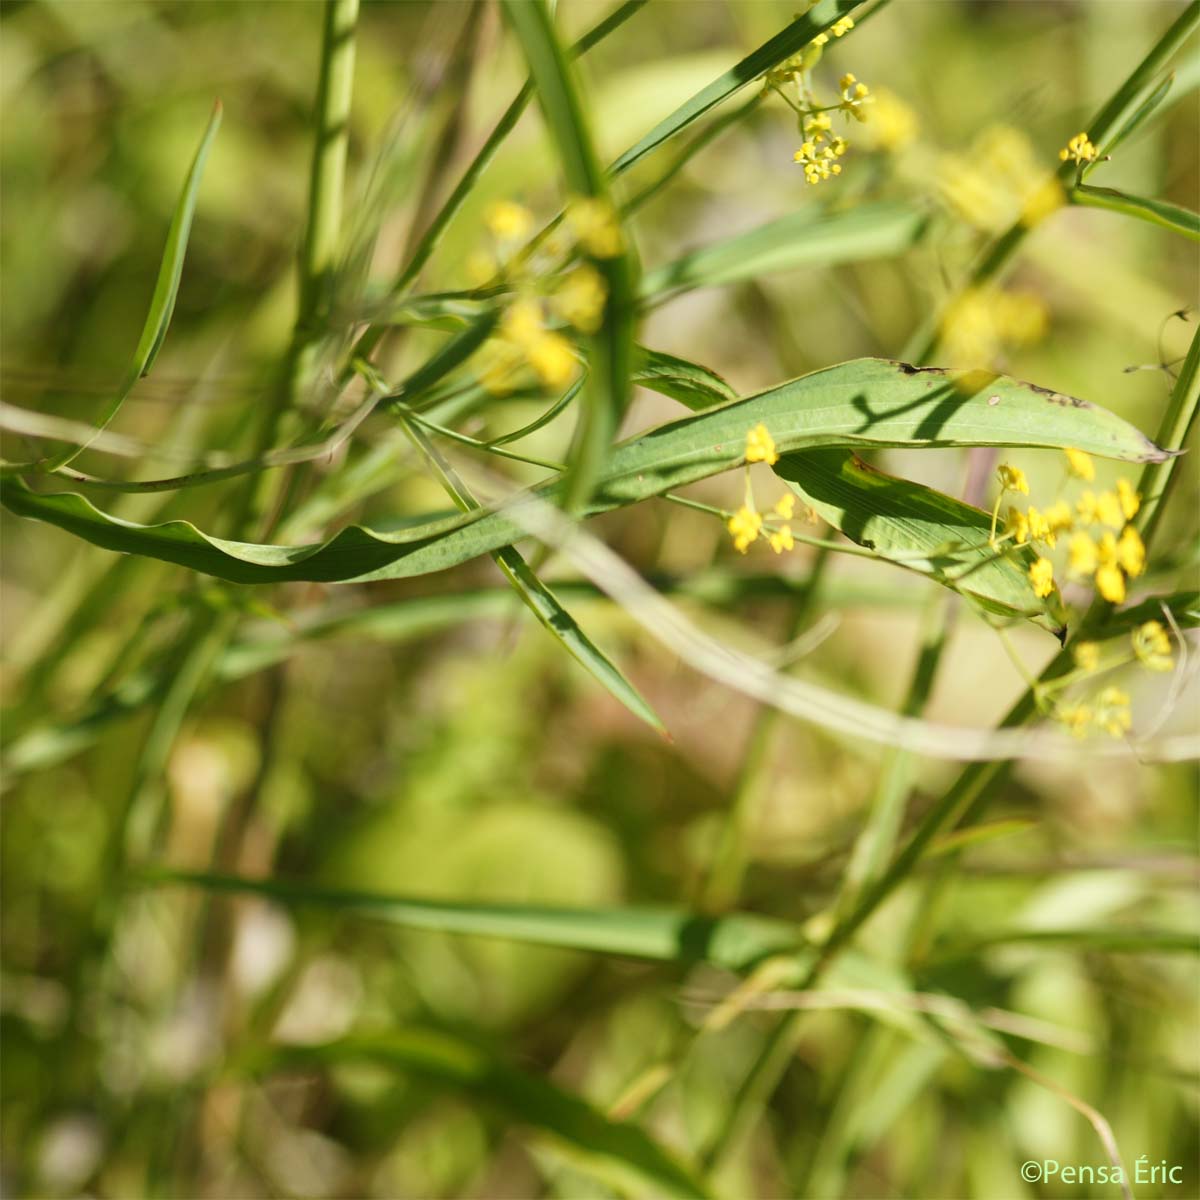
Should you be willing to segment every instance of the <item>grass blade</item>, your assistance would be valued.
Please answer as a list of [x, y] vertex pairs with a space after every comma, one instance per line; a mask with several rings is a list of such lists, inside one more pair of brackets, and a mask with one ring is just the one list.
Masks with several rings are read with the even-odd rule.
[[[608, 296], [602, 326], [588, 341], [589, 379], [563, 488], [563, 502], [568, 511], [579, 512], [590, 498], [629, 398], [635, 313], [633, 299], [635, 288], [632, 261], [623, 246], [614, 256], [592, 257], [592, 264], [604, 279]], [[596, 154], [570, 62], [559, 44], [545, 0], [505, 0], [505, 13], [522, 46], [548, 128], [562, 164], [567, 186], [575, 195], [599, 202], [611, 210], [613, 221], [620, 221], [609, 195], [607, 179]]]
[[677, 908], [645, 907], [571, 909], [532, 905], [494, 904], [419, 899], [395, 895], [321, 889], [297, 882], [173, 871], [155, 871], [145, 877], [150, 884], [180, 884], [226, 893], [259, 895], [286, 904], [318, 907], [402, 925], [406, 928], [509, 939], [539, 945], [683, 965], [705, 962], [733, 971], [745, 971], [770, 955], [802, 950], [807, 943], [799, 927], [790, 922], [749, 914], [730, 914], [712, 917]]
[[[96, 434], [103, 432], [117, 414], [136, 382], [150, 371], [161, 347], [171, 320], [178, 292], [201, 179], [208, 154], [222, 118], [222, 104], [217, 100], [194, 157], [173, 215], [147, 317], [131, 362], [123, 380], [96, 423]], [[54, 470], [69, 463], [86, 448], [86, 444], [62, 452], [45, 464], [45, 470]]]

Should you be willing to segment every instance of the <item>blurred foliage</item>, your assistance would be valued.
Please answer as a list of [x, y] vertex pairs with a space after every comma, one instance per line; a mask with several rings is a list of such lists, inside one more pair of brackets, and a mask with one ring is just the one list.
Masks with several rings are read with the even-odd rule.
[[[714, 1142], [776, 1016], [753, 1010], [710, 1032], [702, 1022], [738, 977], [710, 963], [670, 963], [404, 928], [329, 908], [150, 886], [112, 848], [158, 710], [151, 703], [6, 784], [2, 845], [3, 1191], [15, 1196], [569, 1197], [660, 1194]], [[668, 743], [601, 691], [517, 605], [391, 637], [362, 630], [298, 640], [276, 666], [202, 687], [168, 750], [149, 838], [159, 865], [441, 900], [591, 907], [700, 905], [734, 797], [749, 786], [748, 868], [736, 907], [804, 925], [829, 915], [880, 773], [882, 750], [787, 720], [769, 726], [750, 770], [758, 706], [692, 671], [601, 598], [572, 594], [571, 609], [663, 719]], [[174, 474], [191, 446], [238, 450], [269, 399], [293, 323], [323, 16], [319, 4], [51, 0], [7, 4], [0, 16], [1, 368], [6, 402], [90, 424], [124, 371], [144, 320], [169, 218], [215, 96], [226, 112], [204, 176], [175, 316], [154, 373], [136, 387], [113, 429], [149, 447], [150, 474]], [[910, 109], [915, 137], [892, 149], [853, 144], [843, 176], [809, 190], [794, 162], [795, 119], [769, 99], [713, 140], [628, 224], [647, 275], [695, 249], [819, 203], [915, 202], [938, 214], [933, 232], [905, 251], [835, 263], [797, 260], [652, 304], [637, 336], [643, 345], [704, 363], [744, 394], [858, 355], [896, 358], [961, 281], [986, 237], [939, 200], [939, 164], [997, 124], [1018, 130], [1040, 162], [1053, 158], [1183, 8], [1174, 2], [903, 0], [827, 48], [826, 89], [847, 68]], [[946, 873], [930, 858], [861, 931], [856, 946], [886, 990], [938, 993], [1022, 1018], [1002, 1036], [1010, 1054], [1106, 1115], [1124, 1158], [1183, 1164], [1198, 1195], [1196, 960], [1161, 945], [1109, 950], [1090, 936], [1124, 930], [1196, 935], [1196, 775], [1191, 765], [1145, 766], [1132, 759], [1023, 763], [995, 790], [989, 820], [1022, 819], [967, 847]], [[829, 1008], [804, 1012], [780, 1087], [709, 1183], [720, 1196], [1057, 1196], [1019, 1178], [1024, 1159], [1106, 1163], [1096, 1131], [1062, 1095], [1015, 1069], [976, 1059], [937, 1024]], [[294, 630], [312, 617], [499, 585], [486, 558], [418, 580], [227, 589], [165, 564], [117, 557], [40, 523], [6, 519], [3, 572], [7, 737], [57, 727], [147, 669], [175, 678], [190, 629]], [[520, 48], [491, 4], [371, 2], [360, 15], [341, 264], [333, 310], [343, 326], [363, 318], [525, 77]], [[1160, 228], [1096, 209], [1068, 207], [1030, 233], [1006, 284], [1045, 305], [1047, 335], [1006, 349], [1005, 372], [1100, 403], [1152, 435], [1193, 325], [1172, 316], [1198, 297], [1195, 246]], [[605, 162], [792, 19], [795, 2], [691, 3], [649, 4], [579, 62], [599, 154]], [[815, 551], [740, 560], [711, 516], [653, 501], [594, 522], [605, 541], [651, 578], [715, 580], [679, 602], [715, 636], [787, 654]], [[897, 709], [916, 656], [928, 581], [885, 564], [835, 555], [820, 583], [833, 619], [800, 667], [805, 677]], [[515, 198], [548, 220], [561, 202], [555, 153], [532, 104], [437, 246], [421, 290], [465, 288], [489, 202]], [[1200, 193], [1196, 38], [1178, 56], [1176, 91], [1104, 171], [1102, 183], [1196, 210]], [[926, 715], [951, 724], [992, 725], [1025, 686], [993, 632], [965, 609], [954, 616]], [[334, 523], [448, 509], [444, 493], [397, 450], [387, 416], [365, 426], [376, 485]], [[1157, 548], [1169, 588], [1195, 586], [1195, 523], [1200, 487], [1189, 453]], [[228, 531], [227, 493], [205, 486], [175, 495], [124, 495], [104, 507], [133, 521], [179, 517]], [[968, 451], [907, 449], [876, 456], [886, 469], [961, 496]], [[535, 419], [546, 400], [517, 394], [463, 424], [472, 437], [493, 437]], [[909, 829], [955, 777], [953, 764], [917, 762], [905, 823]], [[557, 19], [570, 42], [609, 12], [594, 0], [561, 0]], [[639, 389], [625, 433], [679, 415], [674, 401]], [[413, 369], [440, 343], [418, 330], [389, 353], [389, 378]], [[1173, 681], [1126, 671], [1135, 711], [1158, 712]], [[1017, 453], [1035, 492], [1059, 485], [1061, 455]], [[666, 1086], [607, 1125], [600, 1116], [664, 1064]], [[559, 421], [521, 443], [527, 453], [561, 457], [571, 436]], [[1011, 636], [1032, 669], [1058, 648], [1032, 626]], [[692, 488], [702, 502], [737, 504], [741, 481], [718, 477]], [[1174, 700], [1173, 729], [1196, 727], [1195, 673]], [[621, 180], [620, 200], [655, 180], [665, 161], [646, 159]], [[315, 495], [339, 487], [341, 460], [312, 464]], [[420, 180], [443, 153], [450, 167], [426, 198]], [[646, 1139], [580, 1154], [614, 1130]], [[318, 507], [294, 540], [332, 530]], [[6, 434], [6, 458], [28, 458], [23, 438]], [[1041, 930], [1070, 938], [987, 943]], [[299, 409], [320, 412], [316, 385]]]

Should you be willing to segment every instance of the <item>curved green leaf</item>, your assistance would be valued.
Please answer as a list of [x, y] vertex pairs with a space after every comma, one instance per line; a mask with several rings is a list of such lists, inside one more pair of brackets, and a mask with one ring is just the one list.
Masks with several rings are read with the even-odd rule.
[[[96, 424], [96, 433], [102, 432], [110, 424], [139, 378], [149, 373], [165, 337], [175, 306], [201, 178], [208, 153], [221, 121], [223, 105], [217, 100], [190, 168], [172, 219], [147, 317], [133, 357], [125, 377]], [[87, 446], [78, 446], [63, 452], [45, 464], [46, 469], [53, 470], [70, 462]]]
[[988, 546], [991, 514], [919, 484], [885, 474], [846, 451], [828, 450], [784, 455], [773, 469], [820, 517], [857, 544], [873, 549], [880, 556], [970, 597], [988, 611], [1008, 617], [1028, 617], [1059, 634], [1066, 626], [1058, 592], [1043, 601], [1035, 595], [1027, 573], [1036, 556], [1029, 544], [999, 553]]
[[700, 411], [737, 399], [734, 390], [722, 377], [709, 369], [693, 362], [655, 350], [639, 347], [640, 361], [634, 369], [634, 381], [649, 389], [677, 400], [693, 411]]
[[[823, 370], [755, 395], [661, 426], [614, 448], [589, 511], [593, 514], [639, 501], [743, 464], [746, 431], [764, 422], [781, 453], [823, 447], [922, 447], [985, 445], [1057, 448], [1072, 446], [1102, 457], [1141, 462], [1161, 461], [1168, 456], [1123, 419], [1081, 400], [1007, 378], [908, 366], [884, 360], [860, 359]], [[12, 512], [53, 523], [95, 544], [117, 551], [149, 555], [236, 582], [261, 583], [289, 580], [342, 581], [408, 577], [445, 569], [525, 537], [524, 528], [503, 510], [446, 517], [388, 532], [352, 526], [322, 544], [295, 546], [251, 544], [212, 537], [181, 521], [149, 526], [108, 516], [77, 494], [39, 494], [17, 479], [0, 488], [0, 499]], [[542, 487], [540, 495], [554, 498], [557, 484]]]
[[613, 1120], [577, 1096], [540, 1077], [520, 1071], [480, 1044], [440, 1030], [408, 1028], [375, 1035], [362, 1035], [313, 1046], [274, 1047], [245, 1059], [245, 1065], [256, 1073], [293, 1068], [310, 1070], [359, 1060], [379, 1063], [412, 1073], [438, 1085], [461, 1089], [493, 1107], [500, 1117], [548, 1135], [570, 1159], [629, 1195], [677, 1197], [700, 1200], [710, 1194], [697, 1176], [632, 1122]]
[[1146, 221], [1182, 234], [1192, 240], [1200, 240], [1200, 214], [1163, 200], [1136, 196], [1116, 189], [1082, 184], [1070, 190], [1069, 195], [1071, 202], [1077, 205], [1104, 209]]

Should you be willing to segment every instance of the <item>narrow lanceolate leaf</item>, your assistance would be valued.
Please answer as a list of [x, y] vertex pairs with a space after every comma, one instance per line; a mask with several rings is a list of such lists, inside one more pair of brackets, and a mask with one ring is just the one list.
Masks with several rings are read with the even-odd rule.
[[1182, 234], [1193, 240], [1200, 240], [1200, 214], [1166, 201], [1137, 196], [1111, 188], [1080, 185], [1068, 192], [1071, 202], [1077, 205], [1099, 208], [1137, 218]]
[[649, 300], [666, 294], [731, 283], [789, 270], [891, 256], [905, 252], [920, 236], [928, 219], [922, 211], [908, 204], [889, 202], [861, 206], [844, 212], [825, 213], [817, 209], [803, 209], [752, 230], [696, 250], [671, 263], [647, 273], [642, 282], [641, 295]]
[[693, 411], [702, 411], [736, 399], [735, 391], [720, 375], [706, 367], [662, 352], [638, 347], [639, 360], [634, 370], [634, 381], [649, 389], [677, 400]]
[[319, 1045], [272, 1047], [243, 1060], [243, 1068], [258, 1073], [280, 1070], [311, 1070], [357, 1062], [371, 1062], [417, 1076], [429, 1084], [456, 1089], [491, 1107], [500, 1118], [546, 1138], [577, 1167], [598, 1177], [625, 1195], [702, 1200], [710, 1194], [698, 1176], [633, 1123], [611, 1119], [579, 1097], [538, 1076], [522, 1072], [479, 1043], [439, 1030], [407, 1028], [380, 1034], [357, 1036]]
[[[635, 316], [633, 266], [622, 234], [619, 252], [592, 256], [592, 264], [604, 279], [607, 296], [601, 328], [588, 339], [589, 377], [561, 497], [566, 509], [581, 512], [591, 497], [615, 433], [628, 404]], [[609, 196], [608, 182], [595, 151], [572, 66], [557, 38], [545, 0], [505, 0], [505, 11], [523, 49], [570, 191], [603, 206], [619, 229], [619, 216]]]
[[838, 19], [859, 7], [859, 0], [819, 0], [809, 10], [688, 100], [660, 122], [612, 164], [610, 171], [615, 174], [622, 173], [665, 141], [679, 133], [712, 108], [744, 87], [754, 82], [768, 70], [800, 50], [819, 34], [830, 28]]
[[146, 876], [151, 883], [191, 885], [214, 891], [262, 895], [286, 904], [314, 906], [424, 930], [500, 938], [533, 944], [676, 964], [683, 967], [704, 961], [731, 971], [746, 971], [768, 956], [804, 950], [807, 944], [800, 927], [790, 922], [747, 913], [709, 917], [681, 908], [654, 907], [600, 908], [561, 908], [537, 905], [499, 904], [431, 900], [376, 893], [322, 889], [297, 882], [175, 871], [155, 871]]
[[[1175, 80], [1175, 72], [1166, 76], [1111, 138], [1098, 148], [1097, 161], [1092, 167], [1098, 165], [1108, 157], [1150, 117], [1161, 104], [1171, 90]], [[1085, 177], [1091, 172], [1089, 167], [1083, 173]]]
[[[865, 359], [848, 362], [656, 428], [614, 448], [588, 512], [594, 514], [637, 502], [743, 464], [747, 431], [764, 422], [781, 453], [825, 447], [927, 447], [983, 445], [1052, 448], [1075, 447], [1097, 456], [1135, 462], [1159, 462], [1169, 457], [1134, 427], [1110, 412], [1063, 394], [1003, 377], [913, 367], [884, 360]], [[76, 494], [39, 494], [17, 479], [0, 490], [0, 498], [11, 511], [55, 524], [91, 542], [116, 551], [148, 555], [236, 582], [261, 583], [289, 580], [342, 581], [408, 577], [445, 569], [525, 537], [525, 528], [502, 509], [442, 518], [389, 533], [350, 526], [325, 543], [296, 546], [252, 544], [211, 537], [185, 521], [149, 526], [110, 517]], [[559, 486], [556, 481], [542, 488], [539, 495], [553, 499]]]
[[[217, 101], [187, 176], [169, 228], [167, 240], [147, 317], [132, 360], [122, 382], [97, 421], [96, 432], [101, 432], [111, 423], [138, 379], [149, 373], [165, 337], [173, 312], [178, 292], [203, 169], [222, 117], [222, 105]], [[52, 470], [71, 462], [87, 446], [78, 446], [64, 452], [45, 464], [45, 469]]]
[[1059, 634], [1066, 624], [1058, 592], [1043, 600], [1036, 597], [1027, 573], [1036, 556], [1030, 545], [1009, 548], [1003, 555], [989, 546], [990, 514], [922, 485], [882, 473], [847, 451], [825, 450], [783, 456], [773, 468], [820, 517], [851, 540], [900, 565], [966, 595], [988, 611], [1007, 617], [1028, 617]]

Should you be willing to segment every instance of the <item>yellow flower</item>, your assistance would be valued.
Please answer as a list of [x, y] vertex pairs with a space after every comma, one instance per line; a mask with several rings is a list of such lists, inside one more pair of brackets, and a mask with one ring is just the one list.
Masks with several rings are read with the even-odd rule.
[[996, 325], [1003, 337], [1015, 344], [1026, 344], [1038, 341], [1044, 336], [1048, 319], [1047, 309], [1039, 298], [1030, 293], [1013, 293], [997, 291], [994, 297], [994, 317]]
[[758, 512], [743, 504], [727, 522], [727, 527], [733, 538], [735, 548], [741, 553], [745, 554], [750, 546], [757, 538], [762, 528], [762, 517]]
[[1090, 575], [1095, 571], [1098, 560], [1098, 549], [1095, 541], [1087, 532], [1079, 531], [1072, 536], [1069, 545], [1069, 569], [1072, 573], [1080, 575]]
[[573, 378], [576, 368], [576, 357], [571, 343], [561, 335], [545, 329], [541, 305], [532, 297], [521, 297], [508, 306], [500, 320], [498, 337], [488, 343], [481, 369], [480, 380], [488, 390], [500, 395], [511, 389], [511, 378], [523, 362], [530, 367], [544, 386], [551, 389], [564, 387]]
[[1114, 530], [1120, 530], [1126, 522], [1120, 501], [1116, 492], [1106, 491], [1097, 496], [1096, 507], [1096, 515], [1100, 523], [1104, 524]]
[[1127, 575], [1134, 578], [1140, 575], [1145, 571], [1145, 547], [1141, 538], [1134, 526], [1126, 526], [1116, 547], [1116, 560]]
[[550, 300], [550, 307], [560, 318], [584, 333], [594, 333], [601, 326], [608, 290], [605, 280], [598, 270], [590, 264], [583, 263], [570, 272], [561, 283]]
[[1125, 579], [1119, 568], [1114, 564], [1106, 563], [1098, 568], [1094, 577], [1096, 587], [1102, 597], [1111, 604], [1119, 604], [1124, 601], [1126, 594]]
[[1088, 705], [1080, 703], [1061, 704], [1054, 714], [1057, 719], [1067, 726], [1073, 736], [1080, 738], [1084, 736], [1093, 718], [1093, 711]]
[[1069, 474], [1082, 480], [1091, 481], [1095, 479], [1095, 469], [1091, 458], [1086, 452], [1073, 448], [1067, 448], [1063, 451], [1067, 459]]
[[1050, 560], [1042, 557], [1037, 557], [1028, 572], [1035, 596], [1042, 598], [1050, 596], [1054, 590], [1053, 565]]
[[1076, 509], [1080, 523], [1087, 525], [1095, 524], [1097, 517], [1098, 503], [1096, 495], [1092, 490], [1088, 489], [1081, 494], [1076, 504]]
[[551, 389], [559, 389], [570, 383], [575, 374], [576, 358], [570, 342], [557, 333], [546, 331], [529, 345], [526, 352], [527, 360], [542, 384]]
[[1155, 671], [1171, 671], [1174, 666], [1170, 640], [1163, 626], [1157, 621], [1153, 620], [1136, 627], [1131, 634], [1131, 642], [1134, 653], [1138, 660], [1149, 669]]
[[769, 543], [773, 551], [777, 554], [793, 549], [795, 542], [790, 527], [785, 524], [776, 532], [771, 533], [768, 538]]
[[1031, 540], [1044, 542], [1048, 546], [1052, 548], [1056, 545], [1056, 535], [1046, 514], [1032, 506], [1028, 509], [1027, 520], [1029, 536]]
[[838, 107], [848, 115], [860, 122], [865, 122], [868, 118], [867, 105], [874, 103], [874, 98], [870, 94], [870, 89], [866, 84], [859, 82], [853, 74], [847, 73], [840, 79], [841, 101]]
[[1012, 534], [1018, 544], [1023, 544], [1029, 539], [1030, 529], [1030, 524], [1026, 515], [1014, 506], [1009, 506], [1006, 515], [1006, 531]]
[[1021, 223], [1027, 227], [1032, 228], [1063, 206], [1066, 201], [1064, 190], [1059, 180], [1052, 174], [1046, 174], [1040, 183], [1030, 190], [1022, 206], [1020, 214]]
[[505, 311], [501, 318], [500, 325], [501, 336], [525, 349], [543, 334], [544, 328], [541, 309], [537, 301], [527, 297], [515, 300]]
[[977, 228], [999, 233], [1017, 221], [1032, 225], [1063, 203], [1065, 198], [1058, 182], [1039, 160], [1028, 138], [1021, 130], [1008, 126], [991, 126], [978, 136], [965, 154], [943, 154], [936, 165], [936, 182], [940, 198], [954, 212]]
[[466, 273], [473, 286], [481, 287], [490, 282], [497, 274], [500, 268], [496, 259], [491, 255], [483, 251], [473, 251], [466, 260]]
[[785, 493], [775, 505], [773, 511], [786, 521], [791, 520], [794, 515], [796, 499], [794, 493]]
[[1004, 491], [1012, 491], [1027, 495], [1029, 494], [1029, 486], [1024, 472], [1019, 468], [1003, 462], [997, 469], [999, 480]]
[[913, 110], [894, 93], [886, 89], [880, 89], [876, 94], [875, 110], [864, 134], [872, 148], [891, 153], [898, 152], [911, 144], [917, 136], [919, 128], [918, 120]]
[[1096, 723], [1113, 737], [1121, 737], [1131, 728], [1130, 697], [1114, 685], [1103, 690], [1097, 698]]
[[1140, 496], [1125, 478], [1120, 478], [1117, 483], [1117, 493], [1121, 509], [1126, 520], [1132, 520], [1140, 508]]
[[1098, 150], [1091, 142], [1086, 132], [1081, 132], [1070, 139], [1066, 147], [1059, 151], [1059, 159], [1065, 162], [1069, 160], [1081, 165], [1095, 161], [1098, 155]]
[[833, 24], [830, 31], [835, 38], [839, 38], [854, 28], [854, 22], [852, 18], [848, 16], [844, 16]]
[[621, 229], [612, 205], [604, 199], [595, 197], [576, 197], [568, 206], [566, 213], [567, 224], [580, 246], [592, 257], [603, 259], [615, 257], [621, 253], [623, 246]]
[[1089, 641], [1077, 643], [1073, 650], [1074, 661], [1079, 669], [1089, 672], [1095, 671], [1099, 662], [1099, 647], [1097, 643]]
[[747, 463], [762, 462], [773, 464], [778, 461], [778, 455], [775, 444], [764, 424], [760, 423], [748, 432], [746, 440], [745, 458]]
[[522, 241], [531, 233], [533, 226], [533, 215], [524, 207], [511, 201], [504, 200], [491, 203], [484, 214], [484, 222], [491, 233], [501, 241]]
[[1056, 502], [1046, 509], [1044, 515], [1052, 533], [1056, 535], [1070, 531], [1074, 524], [1074, 515], [1070, 507], [1062, 500]]

